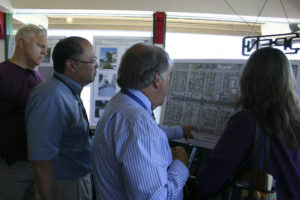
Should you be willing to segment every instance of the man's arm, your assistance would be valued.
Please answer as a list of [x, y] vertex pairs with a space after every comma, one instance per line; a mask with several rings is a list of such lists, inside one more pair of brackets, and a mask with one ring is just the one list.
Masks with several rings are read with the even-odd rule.
[[57, 199], [56, 180], [54, 168], [52, 161], [48, 160], [49, 161], [32, 161], [34, 167], [36, 179], [37, 184], [39, 193], [40, 194], [42, 199], [45, 200], [55, 200]]
[[122, 177], [127, 193], [129, 199], [176, 199], [182, 191], [184, 185], [188, 177], [189, 171], [185, 164], [188, 159], [185, 151], [181, 148], [177, 149], [173, 160], [169, 145], [167, 139], [157, 125], [149, 123], [149, 120], [142, 120], [136, 122], [134, 126], [126, 130], [129, 132], [119, 135], [120, 138], [116, 137], [115, 141], [120, 144], [116, 144], [117, 154], [117, 158], [122, 165]]
[[28, 148], [28, 159], [31, 160], [34, 166], [38, 188], [43, 200], [52, 200], [57, 199], [56, 182], [56, 176], [54, 166], [52, 159], [58, 154], [60, 139], [62, 136], [64, 128], [64, 116], [61, 112], [62, 108], [61, 107], [62, 103], [58, 100], [56, 96], [47, 94], [40, 91], [36, 92], [37, 87], [31, 94], [26, 107], [26, 124]]
[[196, 129], [198, 127], [194, 126], [172, 126], [170, 127], [162, 125], [158, 125], [166, 134], [168, 138], [168, 140], [179, 139], [184, 138], [182, 137], [186, 138], [184, 139], [193, 138], [191, 131]]

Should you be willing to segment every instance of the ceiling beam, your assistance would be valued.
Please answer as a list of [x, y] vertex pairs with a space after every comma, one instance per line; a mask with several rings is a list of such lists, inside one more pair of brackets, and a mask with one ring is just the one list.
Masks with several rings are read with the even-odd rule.
[[[72, 18], [72, 22], [68, 23], [66, 19], [67, 16], [49, 16], [49, 29], [80, 29], [103, 30], [118, 30], [141, 31], [153, 31], [153, 19], [149, 17], [140, 18], [136, 17], [99, 17], [91, 16], [93, 17], [83, 16], [68, 16]], [[202, 34], [209, 34], [232, 35], [242, 36], [257, 35], [261, 35], [261, 24], [257, 23], [248, 23], [220, 21], [205, 20], [187, 19], [180, 19], [168, 18], [166, 24], [167, 32], [197, 33]]]

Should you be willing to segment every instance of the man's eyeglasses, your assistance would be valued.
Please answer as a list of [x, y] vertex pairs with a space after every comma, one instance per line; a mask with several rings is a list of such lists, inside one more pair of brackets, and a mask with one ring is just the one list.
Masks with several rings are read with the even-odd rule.
[[96, 65], [97, 61], [96, 59], [91, 61], [86, 61], [78, 59], [72, 58], [68, 58], [77, 62], [85, 63], [93, 65]]

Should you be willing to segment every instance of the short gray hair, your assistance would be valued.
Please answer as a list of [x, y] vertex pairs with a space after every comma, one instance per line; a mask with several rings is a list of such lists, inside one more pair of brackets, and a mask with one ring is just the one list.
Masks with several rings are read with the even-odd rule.
[[25, 38], [23, 39], [27, 41], [31, 38], [35, 36], [35, 34], [44, 35], [48, 36], [47, 35], [47, 30], [42, 26], [41, 25], [27, 24], [28, 25], [24, 25], [18, 29], [18, 30], [15, 37], [15, 41], [19, 40], [21, 38]]
[[122, 58], [120, 66], [118, 71], [117, 82], [120, 88], [130, 88], [139, 90], [147, 87], [153, 83], [155, 73], [159, 73], [162, 78], [165, 79], [165, 73], [172, 64], [171, 60], [167, 52], [163, 49], [159, 47], [153, 45], [149, 45], [140, 43], [134, 45], [126, 51]]

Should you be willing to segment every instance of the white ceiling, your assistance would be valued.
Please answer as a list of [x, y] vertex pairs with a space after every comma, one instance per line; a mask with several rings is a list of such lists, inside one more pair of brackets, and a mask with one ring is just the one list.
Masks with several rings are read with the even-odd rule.
[[[269, 20], [285, 23], [289, 20], [291, 22], [300, 22], [300, 0], [184, 0], [186, 1], [178, 0], [50, 0], [1, 0], [0, 5], [13, 11], [19, 13], [23, 13], [31, 9], [30, 12], [47, 13], [60, 13], [74, 12], [78, 13], [78, 9], [85, 14], [96, 14], [108, 12], [121, 14], [127, 11], [139, 11], [140, 14], [149, 13], [156, 11], [164, 11], [169, 12], [168, 16], [182, 16], [203, 18], [207, 17], [215, 19], [219, 17], [225, 19], [231, 19], [239, 21], [247, 20], [259, 22]], [[265, 4], [264, 10], [260, 11], [264, 5]], [[257, 17], [260, 12], [261, 11], [260, 17]], [[286, 14], [285, 13], [283, 7], [285, 8]], [[288, 20], [287, 21], [286, 15], [288, 16]]]

